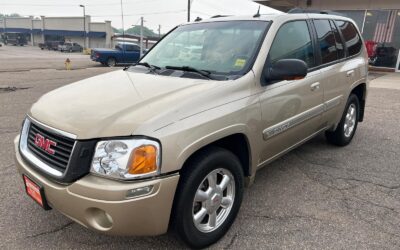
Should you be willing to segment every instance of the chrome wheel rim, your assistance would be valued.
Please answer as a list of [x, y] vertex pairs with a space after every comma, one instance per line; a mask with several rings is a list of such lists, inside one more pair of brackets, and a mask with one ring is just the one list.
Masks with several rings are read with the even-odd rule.
[[193, 202], [192, 212], [192, 216], [195, 227], [200, 231], [204, 233], [208, 233], [215, 230], [221, 226], [228, 216], [233, 206], [235, 195], [235, 181], [232, 174], [229, 170], [222, 168], [218, 168], [209, 173], [202, 181], [197, 189]]
[[346, 137], [350, 137], [352, 134], [354, 130], [356, 122], [356, 108], [355, 104], [351, 103], [349, 107], [346, 114], [345, 118], [344, 127], [344, 134]]

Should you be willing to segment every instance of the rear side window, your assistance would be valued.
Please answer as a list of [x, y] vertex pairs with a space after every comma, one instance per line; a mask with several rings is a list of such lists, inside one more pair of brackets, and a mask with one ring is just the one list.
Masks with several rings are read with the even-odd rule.
[[335, 39], [336, 45], [337, 50], [339, 59], [341, 59], [345, 57], [345, 51], [343, 42], [341, 38], [338, 30], [336, 26], [332, 20], [330, 20], [331, 27], [333, 31]]
[[354, 25], [350, 22], [344, 21], [335, 21], [343, 36], [348, 52], [349, 56], [352, 56], [357, 54], [361, 51], [362, 45], [362, 41], [360, 36], [357, 31], [357, 30]]
[[338, 59], [338, 54], [336, 46], [336, 42], [335, 37], [330, 25], [329, 20], [314, 20], [314, 23], [318, 39], [319, 46], [321, 53], [322, 64], [324, 64], [332, 62]]
[[315, 60], [311, 38], [308, 27], [306, 21], [302, 20], [300, 21], [294, 21], [286, 23], [282, 25], [277, 33], [273, 43], [270, 49], [269, 56], [270, 62], [273, 63], [281, 59], [299, 59], [305, 61], [310, 69], [315, 66]]

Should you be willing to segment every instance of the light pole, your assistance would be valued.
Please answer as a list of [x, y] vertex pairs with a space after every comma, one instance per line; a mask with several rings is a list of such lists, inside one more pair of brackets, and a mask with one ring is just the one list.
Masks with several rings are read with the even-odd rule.
[[85, 5], [78, 5], [83, 8], [83, 20], [84, 36], [84, 46], [85, 50], [87, 48], [86, 41], [87, 40], [86, 37], [86, 18], [85, 9]]
[[188, 7], [187, 12], [187, 22], [190, 22], [190, 18], [191, 4], [191, 0], [188, 0], [188, 5], [187, 9]]
[[187, 13], [187, 22], [190, 22], [191, 18], [191, 12], [192, 2], [195, 0], [188, 0]]

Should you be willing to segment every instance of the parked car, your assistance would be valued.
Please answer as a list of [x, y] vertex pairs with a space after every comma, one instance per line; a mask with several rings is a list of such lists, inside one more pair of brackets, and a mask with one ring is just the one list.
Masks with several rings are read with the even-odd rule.
[[[80, 224], [99, 232], [117, 235], [158, 235], [167, 232], [169, 225], [189, 247], [199, 248], [206, 247], [220, 239], [228, 230], [236, 218], [242, 202], [244, 187], [253, 183], [257, 171], [279, 157], [321, 133], [325, 133], [328, 142], [338, 146], [348, 145], [352, 140], [359, 122], [363, 121], [368, 87], [367, 76], [368, 72], [367, 51], [354, 21], [345, 17], [320, 14], [276, 14], [244, 18], [222, 17], [181, 25], [168, 34], [137, 63], [123, 70], [118, 70], [77, 82], [48, 93], [34, 103], [24, 121], [20, 135], [15, 138], [16, 167], [23, 177], [27, 194], [45, 209], [54, 208]], [[194, 54], [202, 53], [187, 60], [179, 55], [187, 52], [190, 47]], [[106, 58], [106, 52], [111, 56], [116, 51], [98, 50], [99, 58]]]
[[39, 43], [38, 45], [41, 50], [47, 49], [48, 50], [55, 50], [55, 51], [59, 49], [59, 45], [60, 46], [64, 44], [64, 41], [47, 41], [44, 43]]
[[98, 62], [109, 67], [113, 67], [119, 64], [130, 64], [134, 63], [138, 61], [140, 57], [140, 47], [138, 44], [127, 42], [120, 42], [115, 45], [115, 49], [97, 48], [91, 50], [91, 60]]
[[81, 52], [83, 51], [83, 47], [77, 43], [73, 42], [66, 42], [63, 44], [58, 45], [58, 50], [62, 52]]
[[26, 33], [15, 32], [8, 32], [4, 34], [3, 33], [4, 43], [6, 45], [22, 46], [27, 45]]

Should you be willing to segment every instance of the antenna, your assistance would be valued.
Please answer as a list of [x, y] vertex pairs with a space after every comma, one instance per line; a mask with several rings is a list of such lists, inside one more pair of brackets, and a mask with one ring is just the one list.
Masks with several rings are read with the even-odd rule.
[[255, 18], [260, 17], [260, 4], [258, 7], [258, 11], [257, 12], [253, 17]]

